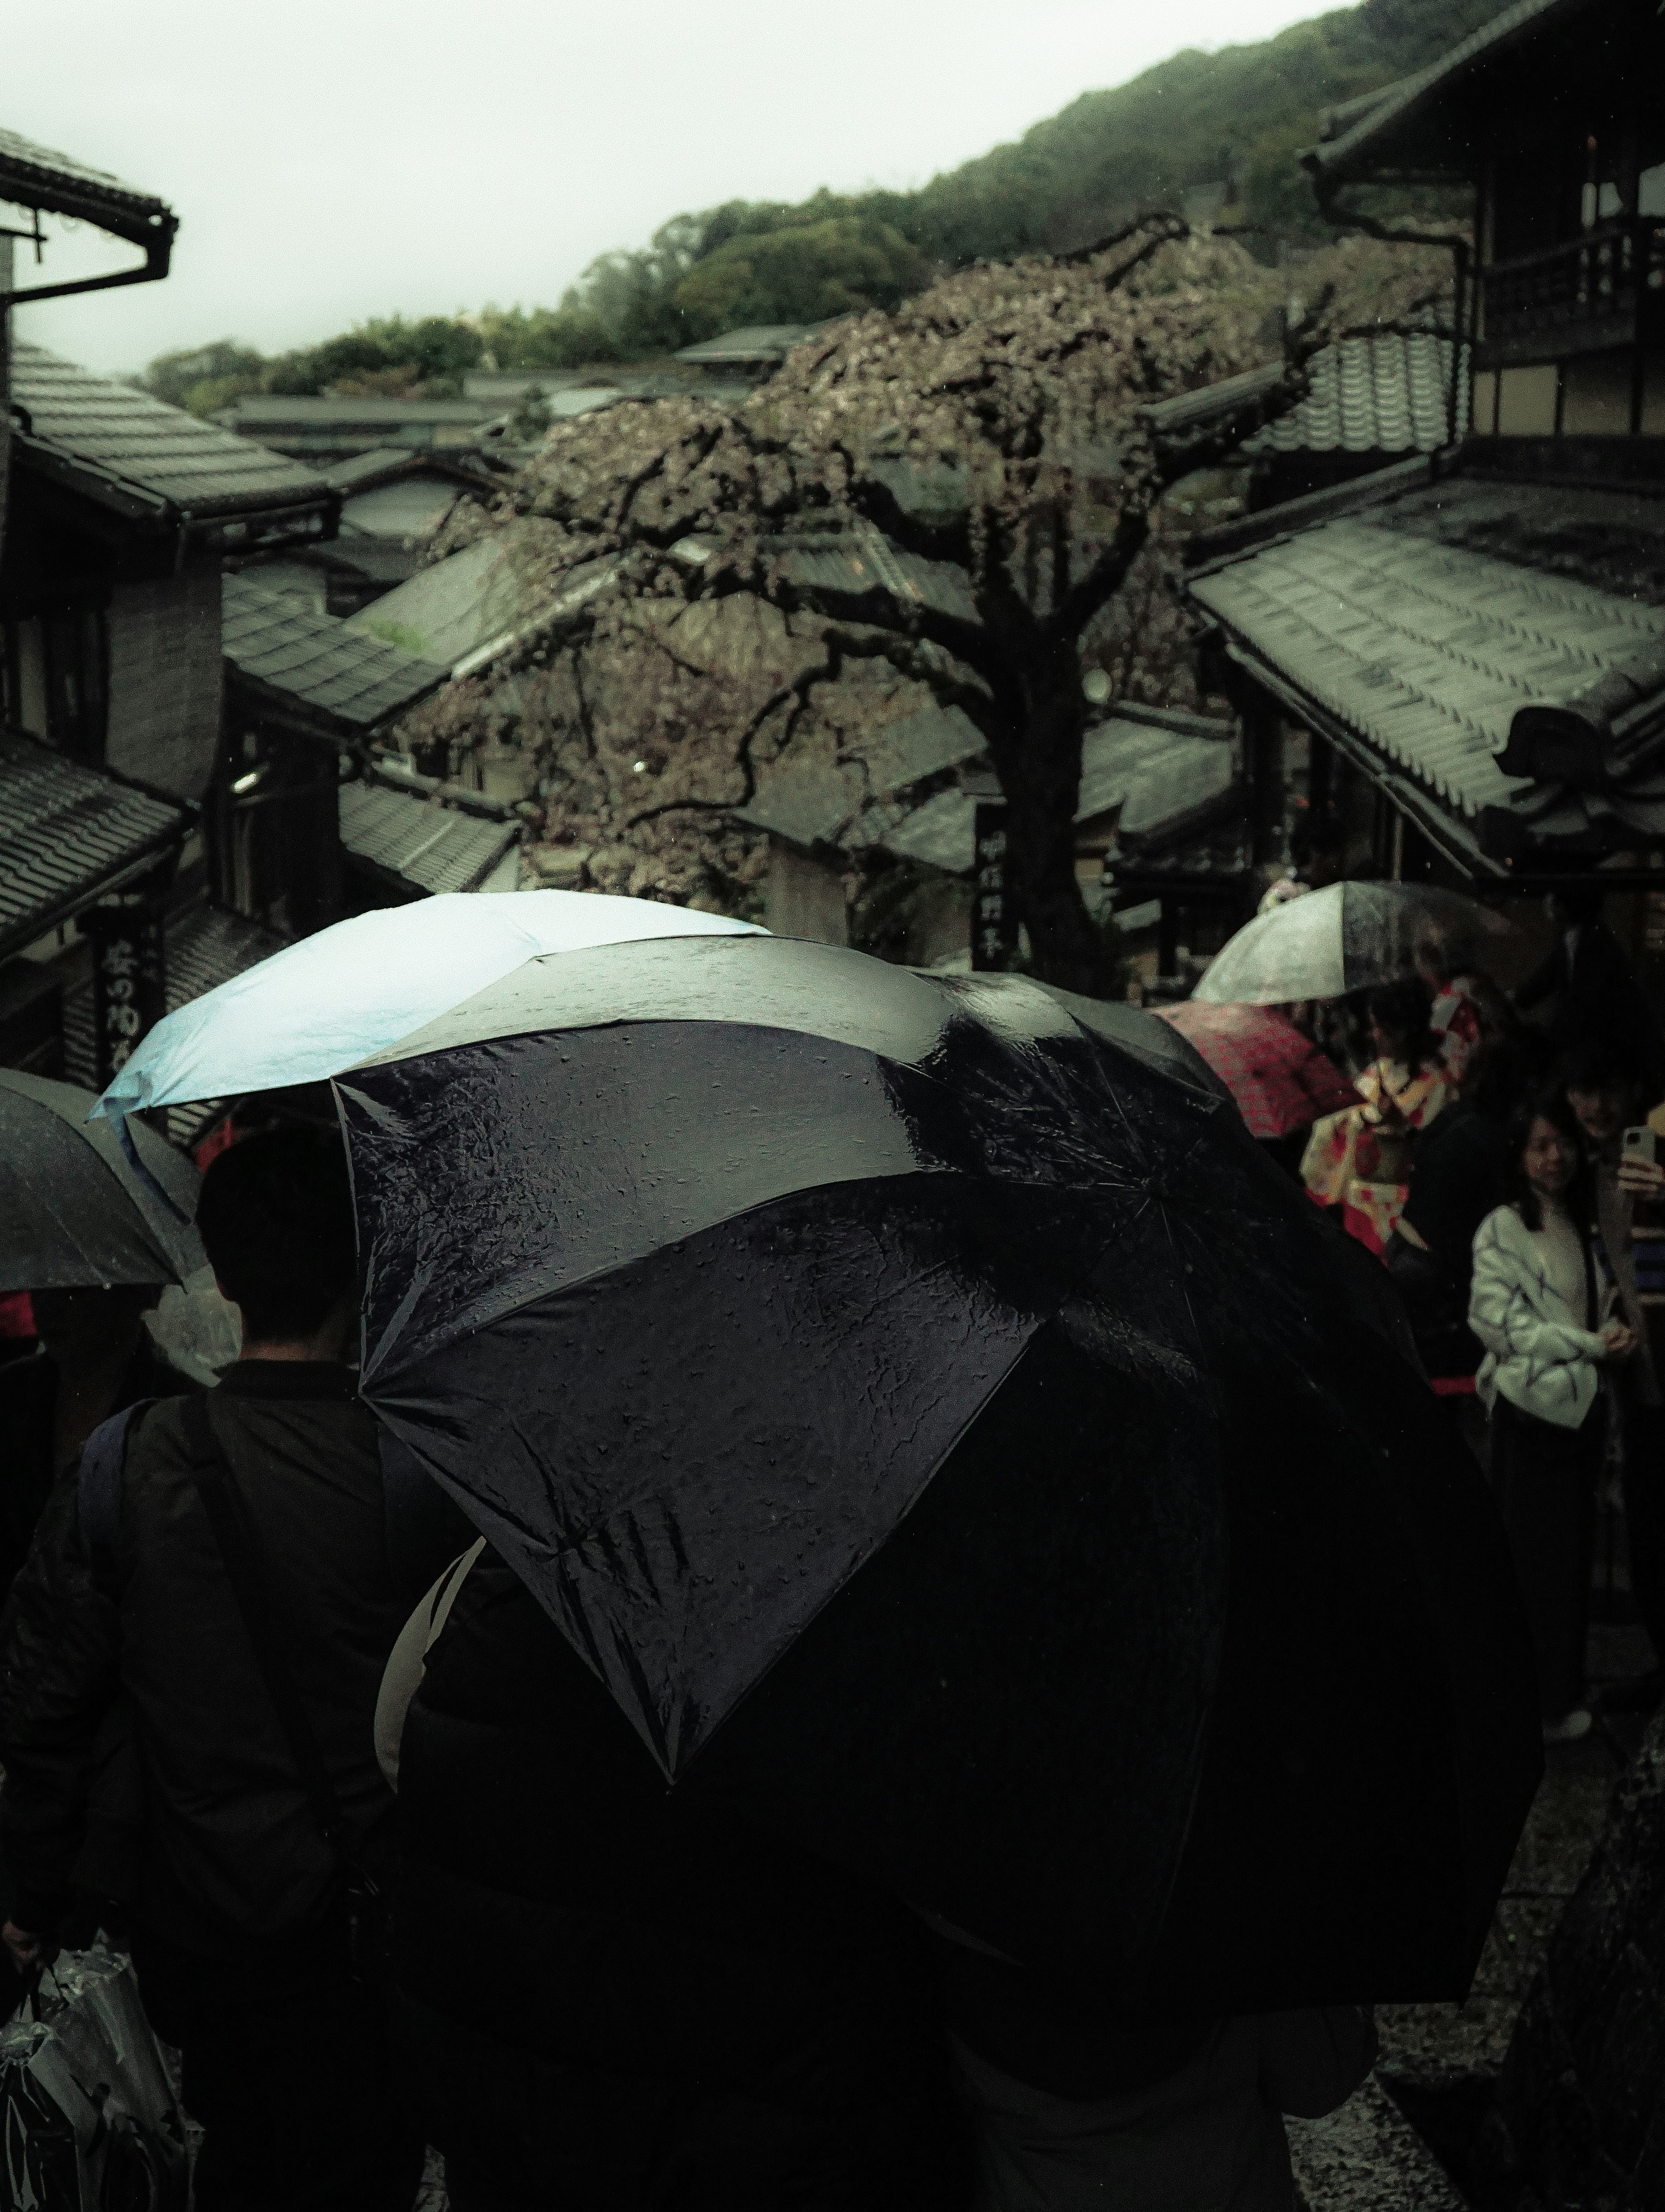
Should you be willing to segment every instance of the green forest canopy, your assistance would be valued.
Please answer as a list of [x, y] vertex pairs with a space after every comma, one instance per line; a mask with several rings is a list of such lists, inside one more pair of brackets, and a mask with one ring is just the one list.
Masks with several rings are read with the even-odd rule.
[[1295, 157], [1314, 137], [1317, 112], [1422, 68], [1497, 12], [1497, 0], [1363, 0], [1254, 44], [1177, 54], [1123, 86], [1086, 94], [1022, 136], [910, 191], [819, 192], [796, 204], [741, 201], [671, 219], [645, 248], [604, 254], [555, 307], [487, 309], [470, 317], [375, 319], [322, 343], [270, 360], [229, 340], [160, 357], [145, 374], [156, 394], [204, 415], [252, 390], [303, 394], [332, 386], [442, 395], [459, 390], [460, 374], [489, 361], [499, 368], [532, 370], [650, 359], [741, 324], [818, 320], [854, 307], [893, 307], [941, 268], [1037, 252], [1064, 252], [1093, 240], [1137, 210], [1180, 205], [1191, 186], [1227, 179], [1233, 189], [1229, 216], [1271, 237], [1319, 239], [1329, 235]]

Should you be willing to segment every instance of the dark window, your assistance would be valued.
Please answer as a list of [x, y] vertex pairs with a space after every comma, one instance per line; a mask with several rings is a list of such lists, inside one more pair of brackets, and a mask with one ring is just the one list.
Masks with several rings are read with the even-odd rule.
[[77, 759], [95, 765], [104, 760], [107, 731], [107, 641], [103, 614], [96, 609], [70, 608], [17, 621], [5, 625], [3, 664], [5, 720]]

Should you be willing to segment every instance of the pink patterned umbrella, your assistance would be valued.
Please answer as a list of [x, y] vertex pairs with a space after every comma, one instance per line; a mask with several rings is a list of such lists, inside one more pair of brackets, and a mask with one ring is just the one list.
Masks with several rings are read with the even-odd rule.
[[1357, 1091], [1330, 1059], [1279, 1012], [1271, 1006], [1192, 1000], [1153, 1010], [1186, 1037], [1230, 1090], [1250, 1133], [1257, 1138], [1278, 1139], [1319, 1118], [1362, 1103]]

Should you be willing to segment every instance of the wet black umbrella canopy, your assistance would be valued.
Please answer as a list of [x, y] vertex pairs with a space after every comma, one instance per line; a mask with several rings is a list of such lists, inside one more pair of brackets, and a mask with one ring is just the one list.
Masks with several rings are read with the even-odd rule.
[[192, 1164], [143, 1123], [88, 1120], [96, 1097], [80, 1087], [0, 1068], [0, 1291], [180, 1281], [206, 1263], [192, 1222], [198, 1178]]
[[763, 938], [655, 941], [538, 959], [339, 1082], [366, 1259], [363, 1389], [387, 1430], [448, 1488], [550, 1612], [677, 1789], [735, 1796], [1020, 1961], [1238, 2009], [1465, 1990], [1540, 1766], [1525, 1636], [1485, 1486], [1397, 1345], [1386, 1279], [1268, 1164], [1201, 1065], [1167, 1026], [1131, 1011], [1069, 1000], [1021, 979], [927, 976], [814, 944]]

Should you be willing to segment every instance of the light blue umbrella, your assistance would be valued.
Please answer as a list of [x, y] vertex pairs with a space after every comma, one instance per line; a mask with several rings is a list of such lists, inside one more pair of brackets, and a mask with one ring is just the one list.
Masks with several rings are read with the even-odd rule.
[[143, 1039], [100, 1100], [97, 1111], [113, 1118], [151, 1108], [323, 1080], [393, 1044], [533, 957], [611, 944], [689, 934], [757, 933], [753, 924], [648, 901], [586, 893], [546, 890], [509, 894], [449, 894], [364, 914], [306, 938], [167, 1016]]

